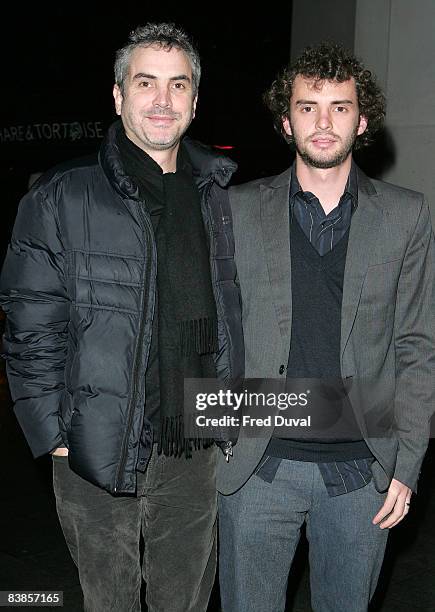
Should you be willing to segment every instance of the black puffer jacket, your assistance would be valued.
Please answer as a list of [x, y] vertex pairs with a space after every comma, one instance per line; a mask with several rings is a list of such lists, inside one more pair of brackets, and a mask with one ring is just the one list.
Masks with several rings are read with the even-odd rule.
[[[59, 166], [43, 176], [21, 202], [0, 283], [0, 302], [7, 315], [3, 349], [16, 415], [34, 455], [44, 455], [64, 442], [69, 448], [70, 466], [82, 477], [112, 493], [133, 493], [136, 485], [136, 469], [144, 409], [144, 385], [154, 310], [157, 266], [155, 241], [150, 218], [134, 184], [124, 173], [116, 143], [117, 124], [113, 124], [102, 146], [98, 160]], [[202, 200], [202, 211], [210, 242], [211, 272], [219, 319], [219, 352], [217, 359], [219, 376], [226, 380], [238, 377], [243, 363], [239, 295], [233, 258], [234, 247], [230, 212], [226, 207], [227, 198], [214, 197], [228, 182], [237, 165], [201, 144], [185, 139], [183, 143], [189, 156]]]

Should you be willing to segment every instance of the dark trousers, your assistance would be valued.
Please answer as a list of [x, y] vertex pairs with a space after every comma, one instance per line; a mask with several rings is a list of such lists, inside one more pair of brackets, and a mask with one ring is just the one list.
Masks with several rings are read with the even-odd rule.
[[[66, 457], [53, 456], [54, 486], [58, 514], [68, 547], [79, 572], [80, 581], [84, 596], [84, 611], [89, 612], [135, 612], [140, 610], [140, 590], [142, 577], [147, 582], [146, 599], [149, 612], [202, 612], [206, 610], [214, 580], [216, 567], [216, 499], [215, 476], [216, 448], [194, 452], [192, 459], [160, 457], [154, 449], [145, 474], [138, 473], [137, 497], [115, 497], [81, 478], [70, 469]], [[144, 540], [144, 553], [141, 561], [139, 550], [141, 533]]]

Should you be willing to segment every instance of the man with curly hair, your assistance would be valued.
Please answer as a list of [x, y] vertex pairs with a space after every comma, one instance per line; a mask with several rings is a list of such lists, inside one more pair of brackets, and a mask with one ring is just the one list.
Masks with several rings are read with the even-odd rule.
[[[262, 436], [251, 436], [242, 428], [230, 462], [221, 461], [217, 474], [220, 494], [220, 575], [223, 612], [277, 612], [285, 610], [287, 579], [302, 525], [306, 524], [309, 552], [312, 607], [317, 612], [365, 612], [375, 591], [389, 531], [407, 515], [428, 441], [428, 425], [434, 402], [435, 359], [434, 302], [434, 245], [428, 205], [421, 194], [368, 178], [353, 162], [352, 149], [368, 144], [382, 125], [385, 113], [385, 100], [371, 73], [354, 56], [338, 45], [324, 44], [306, 49], [275, 81], [265, 97], [277, 129], [296, 150], [295, 163], [281, 175], [230, 188], [229, 195], [234, 224], [235, 254], [242, 299], [246, 378], [281, 379], [286, 387], [291, 379], [333, 380], [342, 392], [342, 414], [357, 425], [347, 436], [326, 432], [303, 438], [270, 426]], [[373, 416], [388, 416], [393, 410], [394, 422], [379, 430], [373, 428]], [[320, 407], [327, 414], [331, 404], [326, 397]]]

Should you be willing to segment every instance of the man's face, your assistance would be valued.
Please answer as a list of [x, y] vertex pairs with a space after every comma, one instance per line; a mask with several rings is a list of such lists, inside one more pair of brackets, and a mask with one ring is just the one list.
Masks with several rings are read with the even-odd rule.
[[170, 149], [176, 146], [194, 117], [197, 98], [193, 96], [191, 63], [184, 51], [174, 48], [170, 50], [157, 46], [134, 49], [131, 56], [129, 71], [125, 81], [123, 94], [116, 84], [113, 91], [116, 113], [121, 116], [126, 134], [134, 143], [148, 153]]
[[297, 75], [294, 81], [290, 103], [290, 117], [283, 120], [284, 131], [294, 137], [297, 154], [306, 165], [317, 168], [331, 168], [341, 165], [350, 155], [357, 136], [361, 134], [366, 130], [367, 122], [366, 118], [359, 115], [359, 109], [355, 82], [353, 78], [341, 83], [334, 81], [322, 81], [317, 83], [312, 79]]

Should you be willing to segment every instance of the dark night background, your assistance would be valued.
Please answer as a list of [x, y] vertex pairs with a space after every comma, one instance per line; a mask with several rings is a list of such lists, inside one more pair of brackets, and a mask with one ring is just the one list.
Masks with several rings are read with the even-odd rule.
[[[8, 7], [7, 17], [3, 14], [0, 49], [3, 60], [2, 73], [3, 90], [0, 99], [0, 182], [1, 188], [0, 265], [2, 261], [20, 197], [26, 192], [30, 175], [70, 158], [88, 154], [98, 149], [100, 139], [95, 137], [96, 132], [103, 133], [115, 117], [112, 95], [114, 53], [124, 43], [130, 30], [148, 21], [174, 21], [193, 35], [201, 54], [203, 74], [200, 87], [197, 115], [188, 134], [207, 144], [234, 147], [227, 152], [240, 166], [233, 183], [281, 172], [289, 165], [290, 151], [273, 129], [271, 118], [260, 99], [277, 72], [289, 60], [292, 1], [255, 9], [248, 4], [196, 4], [193, 10], [184, 1], [173, 7], [165, 3], [159, 8], [144, 2], [119, 3], [115, 8], [98, 3], [61, 3], [51, 6], [38, 3]], [[0, 589], [64, 589], [66, 611], [77, 612], [80, 608], [81, 593], [76, 572], [65, 545], [57, 520], [50, 478], [50, 456], [33, 460], [12, 412], [4, 372], [0, 361], [0, 506], [2, 528], [0, 538]], [[393, 530], [373, 610], [387, 612], [433, 611], [435, 607], [433, 584], [433, 567], [435, 499], [432, 493], [435, 455], [433, 449], [426, 459], [418, 494], [406, 522]], [[310, 609], [305, 545], [302, 541], [289, 584], [288, 611], [305, 612]], [[215, 587], [209, 612], [218, 612], [219, 597]]]
[[12, 14], [4, 25], [0, 44], [4, 61], [2, 78], [4, 86], [0, 104], [0, 160], [2, 192], [2, 259], [18, 201], [26, 190], [30, 173], [43, 171], [63, 160], [86, 154], [98, 148], [99, 139], [91, 136], [103, 132], [115, 118], [112, 95], [114, 54], [116, 49], [124, 44], [130, 30], [147, 21], [173, 21], [182, 26], [193, 36], [201, 54], [203, 74], [200, 87], [197, 116], [189, 130], [189, 135], [207, 144], [234, 147], [229, 153], [240, 165], [234, 183], [282, 171], [288, 163], [288, 149], [274, 131], [271, 118], [261, 99], [262, 94], [290, 56], [291, 2], [286, 2], [277, 12], [243, 11], [243, 16], [237, 17], [229, 5], [216, 6], [209, 12], [188, 10], [185, 3], [180, 3], [177, 8], [144, 8], [144, 3], [128, 3], [128, 9], [123, 6], [115, 8], [89, 3], [60, 3], [44, 10], [37, 2], [25, 8], [12, 9]]

